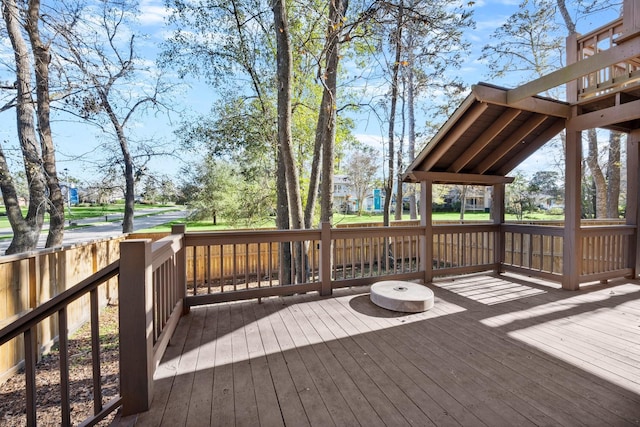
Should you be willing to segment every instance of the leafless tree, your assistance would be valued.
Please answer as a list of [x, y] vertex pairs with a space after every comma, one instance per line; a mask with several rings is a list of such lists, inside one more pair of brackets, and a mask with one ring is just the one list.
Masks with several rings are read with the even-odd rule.
[[[161, 99], [172, 90], [172, 86], [165, 83], [161, 74], [154, 74], [137, 55], [135, 40], [136, 34], [130, 34], [129, 18], [137, 12], [122, 2], [113, 3], [106, 1], [98, 4], [68, 9], [65, 21], [60, 22], [57, 29], [63, 42], [61, 60], [69, 82], [67, 104], [81, 118], [98, 126], [111, 136], [117, 144], [120, 154], [118, 161], [121, 165], [125, 181], [125, 207], [123, 225], [123, 233], [133, 232], [135, 186], [144, 171], [144, 162], [136, 161], [136, 145], [129, 128], [136, 117], [148, 110], [168, 111], [169, 107]], [[143, 145], [145, 151], [140, 158], [148, 160], [150, 155], [159, 154], [153, 150], [158, 148], [155, 143]]]
[[[31, 0], [26, 3], [26, 10], [21, 10], [15, 0], [2, 0], [3, 19], [14, 52], [16, 81], [12, 88], [3, 89], [15, 89], [16, 93], [15, 99], [2, 108], [15, 107], [17, 118], [17, 132], [27, 179], [29, 186], [29, 204], [26, 217], [22, 214], [14, 182], [3, 148], [0, 145], [0, 187], [7, 212], [14, 234], [12, 242], [6, 252], [10, 254], [35, 249], [44, 221], [44, 214], [47, 208], [50, 212], [50, 225], [46, 246], [50, 247], [62, 244], [64, 229], [64, 200], [61, 193], [56, 171], [55, 156], [50, 124], [49, 71], [50, 56], [49, 44], [42, 41], [39, 28], [41, 21], [40, 4], [39, 0]], [[32, 73], [35, 74], [35, 102], [33, 96]], [[23, 31], [28, 35], [29, 47], [26, 42]]]

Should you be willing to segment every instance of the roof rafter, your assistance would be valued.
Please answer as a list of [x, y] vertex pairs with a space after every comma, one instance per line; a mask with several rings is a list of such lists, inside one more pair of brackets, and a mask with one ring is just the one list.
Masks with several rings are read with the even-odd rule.
[[510, 109], [504, 113], [490, 126], [482, 133], [470, 147], [466, 149], [458, 159], [451, 166], [448, 170], [448, 172], [458, 172], [461, 170], [478, 154], [501, 132], [522, 112], [522, 110]]
[[475, 173], [483, 174], [488, 170], [507, 154], [508, 152], [519, 144], [524, 143], [524, 139], [549, 117], [542, 115], [537, 115], [532, 117], [524, 124], [520, 127], [511, 135], [503, 141], [501, 145], [479, 164], [474, 170]]

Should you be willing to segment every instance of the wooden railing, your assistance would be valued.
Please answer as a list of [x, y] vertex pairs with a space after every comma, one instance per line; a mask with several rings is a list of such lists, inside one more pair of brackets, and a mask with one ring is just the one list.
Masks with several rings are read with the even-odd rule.
[[584, 227], [581, 229], [582, 239], [582, 259], [581, 282], [604, 280], [616, 277], [623, 277], [632, 274], [632, 269], [630, 268], [629, 251], [630, 239], [635, 236], [635, 226], [601, 226], [597, 227]]
[[71, 406], [69, 384], [68, 315], [68, 308], [74, 302], [88, 294], [90, 302], [92, 368], [92, 383], [94, 414], [87, 422], [92, 424], [102, 419], [121, 405], [123, 399], [119, 396], [112, 399], [104, 405], [101, 386], [99, 329], [98, 318], [99, 314], [98, 291], [99, 286], [106, 284], [110, 279], [118, 274], [119, 266], [118, 260], [85, 280], [40, 305], [0, 330], [0, 347], [13, 339], [21, 336], [23, 341], [26, 403], [26, 425], [31, 426], [36, 426], [36, 365], [38, 352], [37, 337], [37, 326], [42, 322], [48, 321], [56, 316], [59, 331], [64, 331], [57, 336], [59, 350], [60, 394], [61, 419], [59, 424], [66, 426], [71, 425]]
[[563, 235], [564, 231], [562, 227], [530, 225], [521, 225], [503, 224], [505, 252], [502, 264], [503, 269], [520, 273], [533, 275], [556, 281], [560, 281], [562, 277]]
[[[605, 94], [612, 91], [632, 84], [636, 84], [640, 79], [640, 63], [638, 58], [631, 60], [611, 65], [589, 74], [577, 80], [579, 100]], [[613, 47], [617, 38], [623, 33], [623, 18], [621, 17], [615, 21], [577, 38], [577, 60], [579, 61], [592, 56], [604, 50], [607, 50]]]
[[[63, 292], [119, 259], [119, 244], [126, 236], [116, 238], [106, 239], [19, 254], [0, 257], [0, 329], [57, 295]], [[24, 358], [22, 338], [19, 337], [0, 347], [0, 383], [16, 372]], [[58, 324], [53, 318], [38, 324], [36, 329], [37, 359], [40, 360], [42, 354], [48, 352], [54, 343], [54, 338], [58, 336]], [[71, 334], [89, 319], [89, 299], [88, 295], [79, 299], [69, 306], [67, 310], [68, 328]], [[103, 306], [117, 298], [117, 280], [113, 279], [99, 289], [99, 304]]]
[[498, 266], [495, 254], [498, 236], [500, 229], [499, 225], [487, 224], [439, 225], [433, 226], [433, 270], [435, 276], [440, 276], [460, 274], [465, 274], [492, 269], [497, 270]]
[[187, 302], [188, 306], [225, 301], [315, 291], [329, 292], [334, 288], [372, 283], [381, 277], [403, 279], [420, 278], [418, 240], [424, 232], [424, 227], [365, 227], [336, 229], [325, 225], [319, 230], [275, 230], [207, 233], [187, 233], [185, 237], [187, 273]]
[[[39, 323], [56, 317], [59, 331], [66, 331], [57, 337], [60, 354], [61, 402], [61, 425], [71, 424], [69, 394], [68, 309], [72, 303], [86, 297], [90, 300], [89, 318], [91, 327], [94, 415], [83, 422], [91, 426], [120, 406], [124, 415], [147, 411], [153, 396], [153, 373], [182, 315], [193, 305], [312, 291], [327, 295], [335, 288], [368, 284], [381, 279], [417, 279], [487, 270], [509, 270], [559, 281], [562, 273], [563, 227], [481, 223], [422, 226], [372, 227], [333, 229], [326, 223], [319, 230], [249, 231], [243, 232], [187, 233], [184, 226], [174, 226], [172, 234], [154, 242], [150, 239], [127, 240], [120, 244], [120, 259], [74, 286], [19, 317], [0, 330], [0, 347], [20, 336], [24, 346], [27, 399], [27, 425], [35, 425], [36, 415], [35, 383], [38, 348], [36, 333]], [[581, 281], [601, 280], [630, 274], [629, 246], [636, 233], [636, 226], [615, 225], [580, 228], [582, 261]], [[100, 386], [99, 299], [100, 288], [118, 274], [120, 361], [120, 395], [104, 404]], [[431, 259], [425, 259], [425, 237], [432, 230]]]
[[[38, 328], [45, 322], [56, 322], [58, 335], [52, 339], [58, 344], [60, 383], [60, 416], [59, 425], [94, 425], [121, 406], [125, 415], [144, 411], [150, 406], [153, 388], [153, 373], [173, 333], [183, 309], [185, 275], [183, 242], [184, 226], [175, 226], [172, 234], [154, 243], [149, 240], [128, 240], [120, 244], [121, 259], [112, 263], [75, 285], [17, 317], [0, 330], [0, 348], [20, 338], [23, 345], [26, 404], [26, 424], [34, 427], [37, 423], [37, 399], [36, 382], [39, 347], [37, 339]], [[72, 419], [69, 371], [70, 362], [69, 345], [69, 319], [70, 307], [84, 299], [89, 299], [89, 307], [85, 308], [91, 331], [91, 348], [93, 415], [85, 420]], [[117, 297], [119, 304], [120, 394], [104, 404], [102, 391], [100, 329], [99, 319], [100, 305], [100, 294], [117, 275], [119, 279]]]

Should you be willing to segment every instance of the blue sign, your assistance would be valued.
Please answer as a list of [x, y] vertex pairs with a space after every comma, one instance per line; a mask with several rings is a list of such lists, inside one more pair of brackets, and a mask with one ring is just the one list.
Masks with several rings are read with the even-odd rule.
[[374, 199], [373, 197], [374, 205], [374, 210], [378, 211], [382, 209], [381, 196], [381, 190], [379, 189], [374, 189]]
[[75, 205], [79, 204], [79, 199], [78, 192], [77, 188], [72, 187], [72, 188], [69, 189], [69, 203]]

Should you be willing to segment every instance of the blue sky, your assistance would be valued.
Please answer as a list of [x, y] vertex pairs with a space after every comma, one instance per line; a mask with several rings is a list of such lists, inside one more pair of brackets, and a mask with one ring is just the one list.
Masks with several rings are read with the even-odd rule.
[[[492, 32], [517, 10], [518, 2], [513, 0], [478, 0], [473, 5], [476, 29], [466, 32], [465, 36], [473, 44], [473, 50], [459, 72], [462, 79], [469, 85], [482, 81], [488, 81], [488, 73], [486, 67], [479, 59], [482, 47], [489, 39]], [[96, 143], [102, 137], [97, 129], [65, 121], [58, 115], [53, 123], [54, 141], [58, 149], [57, 156], [59, 170], [68, 169], [71, 176], [81, 179], [91, 179], [97, 172], [91, 163], [78, 160], [77, 155], [95, 152]], [[158, 47], [168, 33], [164, 23], [167, 13], [161, 0], [142, 0], [139, 32], [148, 34], [148, 38], [141, 41], [142, 55], [149, 61], [154, 61], [158, 51]], [[212, 102], [216, 98], [215, 89], [193, 79], [172, 97], [176, 108], [195, 113], [205, 113], [210, 110]], [[176, 113], [169, 117], [165, 115], [141, 117], [136, 126], [136, 133], [141, 136], [158, 140], [170, 140], [174, 138], [172, 125], [176, 125], [181, 121]], [[386, 124], [381, 128], [376, 121], [362, 116], [358, 121], [359, 125], [355, 132], [358, 138], [375, 146], [380, 146], [381, 135], [386, 135]], [[15, 111], [0, 112], [0, 140], [15, 141]], [[548, 169], [547, 159], [550, 153], [542, 151], [531, 156], [524, 167], [531, 171]], [[175, 176], [181, 164], [173, 160], [154, 161], [150, 166], [152, 170]], [[580, 22], [582, 32], [592, 29], [614, 18], [614, 13], [604, 17], [600, 16], [597, 23], [586, 20]], [[491, 81], [495, 84], [511, 87], [515, 84], [506, 79], [499, 81]], [[3, 40], [3, 53], [6, 54], [7, 41]], [[1, 75], [0, 80], [11, 78]]]

